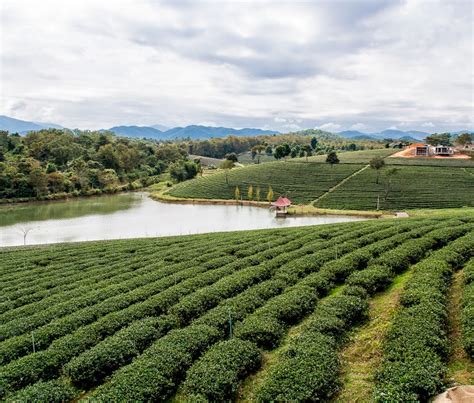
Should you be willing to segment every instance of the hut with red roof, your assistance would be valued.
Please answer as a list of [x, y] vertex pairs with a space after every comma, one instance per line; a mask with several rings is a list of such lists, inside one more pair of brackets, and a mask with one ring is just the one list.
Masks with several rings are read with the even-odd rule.
[[276, 201], [271, 203], [271, 204], [275, 209], [277, 218], [278, 217], [282, 217], [286, 216], [287, 212], [287, 207], [291, 206], [291, 200], [286, 197], [282, 196], [280, 196]]

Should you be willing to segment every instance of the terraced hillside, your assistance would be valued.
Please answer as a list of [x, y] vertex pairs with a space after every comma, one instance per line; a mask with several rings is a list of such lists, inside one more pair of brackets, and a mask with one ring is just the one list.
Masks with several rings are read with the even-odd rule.
[[[163, 238], [112, 241], [1, 250], [0, 351], [0, 398], [12, 401], [98, 399], [102, 401], [161, 401], [171, 398], [190, 401], [255, 400], [326, 400], [338, 390], [341, 381], [339, 354], [344, 345], [345, 335], [365, 318], [372, 295], [385, 289], [402, 274], [411, 273], [393, 323], [386, 335], [387, 342], [379, 377], [371, 385], [378, 400], [383, 401], [385, 397], [427, 397], [442, 388], [446, 366], [446, 314], [449, 283], [454, 271], [460, 269], [472, 257], [474, 249], [474, 217], [466, 215], [457, 217], [440, 217], [433, 219], [381, 220], [310, 227]], [[472, 332], [472, 312], [463, 311], [463, 332]], [[409, 345], [423, 344], [423, 349], [410, 348], [396, 343], [395, 334], [400, 334]], [[422, 318], [429, 318], [429, 328], [420, 325]], [[405, 380], [418, 379], [420, 371], [427, 375], [418, 382]]]
[[250, 166], [231, 170], [227, 173], [222, 172], [206, 177], [198, 178], [193, 180], [180, 183], [169, 192], [173, 197], [215, 199], [233, 199], [235, 195], [235, 188], [238, 187], [244, 200], [248, 199], [247, 192], [248, 188], [251, 184], [255, 193], [258, 186], [261, 190], [261, 201], [265, 200], [270, 186], [275, 195], [285, 194], [297, 203], [306, 204], [316, 199], [338, 183], [364, 166], [359, 164], [343, 164], [332, 166], [322, 163], [283, 161]]
[[[303, 159], [298, 159], [268, 163], [235, 169], [227, 173], [221, 172], [208, 177], [200, 178], [178, 184], [169, 191], [169, 195], [180, 198], [223, 199], [235, 199], [235, 187], [239, 188], [241, 198], [247, 201], [249, 185], [253, 188], [252, 200], [256, 200], [256, 189], [260, 188], [260, 200], [265, 201], [270, 186], [274, 193], [274, 199], [285, 193], [296, 204], [313, 204], [317, 207], [335, 209], [362, 210], [376, 210], [377, 204], [381, 210], [397, 210], [429, 208], [474, 207], [474, 176], [471, 161], [467, 160], [448, 161], [440, 160], [428, 161], [437, 166], [431, 166], [421, 160], [418, 165], [413, 165], [412, 159], [393, 159], [389, 156], [394, 150], [382, 149], [340, 153], [341, 163], [331, 166], [323, 162], [326, 156], [311, 157], [307, 162]], [[385, 167], [378, 173], [368, 167], [369, 161], [376, 156], [385, 157]]]

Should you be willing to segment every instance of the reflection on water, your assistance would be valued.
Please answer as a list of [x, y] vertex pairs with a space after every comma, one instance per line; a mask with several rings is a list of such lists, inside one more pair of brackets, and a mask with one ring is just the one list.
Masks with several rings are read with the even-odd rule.
[[134, 194], [126, 193], [115, 195], [106, 195], [98, 197], [80, 198], [75, 198], [68, 200], [64, 200], [49, 202], [43, 202], [0, 206], [0, 226], [12, 225], [20, 222], [39, 221], [54, 219], [59, 219], [74, 218], [94, 214], [108, 214], [127, 209], [138, 203], [140, 199]]
[[312, 225], [361, 220], [361, 218], [343, 216], [291, 217], [283, 219], [276, 219], [273, 212], [266, 209], [244, 206], [196, 205], [169, 204], [153, 201], [144, 193], [130, 193], [58, 202], [0, 207], [0, 246], [23, 245], [25, 231], [27, 231], [26, 244], [37, 244], [94, 240], [179, 235], [199, 233]]

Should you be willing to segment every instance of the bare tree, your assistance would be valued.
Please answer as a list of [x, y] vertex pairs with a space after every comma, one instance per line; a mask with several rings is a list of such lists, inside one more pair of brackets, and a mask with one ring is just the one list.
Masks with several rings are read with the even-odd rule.
[[29, 232], [33, 230], [35, 228], [29, 227], [30, 228], [22, 227], [21, 226], [20, 231], [21, 231], [23, 235], [24, 245], [26, 245], [26, 238]]
[[396, 175], [399, 170], [400, 169], [395, 168], [391, 168], [386, 172], [386, 176], [387, 178], [385, 182], [384, 191], [384, 201], [386, 202], [390, 193], [392, 189], [392, 180], [394, 175]]

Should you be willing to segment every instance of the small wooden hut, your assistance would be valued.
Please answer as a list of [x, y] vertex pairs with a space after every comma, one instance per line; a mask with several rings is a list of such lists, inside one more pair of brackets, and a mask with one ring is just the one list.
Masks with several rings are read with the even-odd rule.
[[287, 214], [287, 207], [291, 206], [291, 200], [285, 197], [281, 196], [280, 196], [276, 201], [271, 203], [272, 207], [275, 208], [276, 213], [276, 217], [285, 217]]

